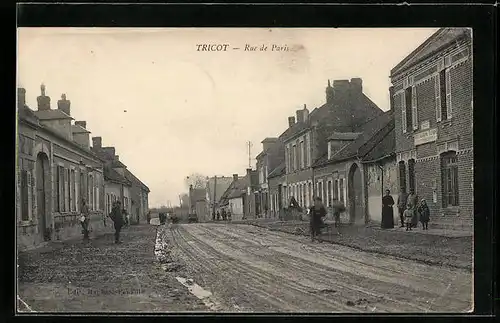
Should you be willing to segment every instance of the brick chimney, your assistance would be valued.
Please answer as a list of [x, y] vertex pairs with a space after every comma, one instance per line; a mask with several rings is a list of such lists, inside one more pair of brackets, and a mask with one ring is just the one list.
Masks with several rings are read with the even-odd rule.
[[63, 94], [62, 93], [61, 98], [57, 103], [59, 111], [60, 110], [67, 114], [68, 116], [72, 115], [70, 113], [70, 104], [71, 104], [70, 100], [67, 100], [65, 94]]
[[26, 91], [24, 88], [18, 88], [17, 91], [18, 96], [17, 101], [18, 107], [24, 107], [26, 103], [25, 97]]
[[293, 116], [292, 116], [288, 117], [289, 128], [290, 127], [292, 127], [295, 123], [295, 117]]
[[38, 109], [40, 111], [46, 110], [50, 110], [50, 97], [45, 95], [45, 91], [46, 89], [44, 84], [42, 84], [40, 88], [41, 88], [41, 95], [37, 97]]
[[233, 174], [233, 181], [238, 181], [239, 177], [238, 174]]
[[277, 142], [278, 138], [271, 137], [267, 137], [261, 142], [263, 145], [263, 151], [267, 151], [271, 146]]
[[362, 79], [360, 78], [351, 78], [351, 83], [350, 81], [351, 87], [351, 91], [355, 92], [353, 93], [361, 94], [363, 91], [362, 83]]
[[307, 122], [309, 118], [309, 110], [307, 108], [306, 104], [304, 104], [303, 113], [303, 122]]
[[75, 125], [81, 126], [82, 128], [86, 129], [86, 121], [75, 121]]
[[92, 145], [94, 149], [101, 149], [102, 147], [102, 137], [98, 136], [100, 137], [92, 137], [92, 143], [93, 143]]
[[107, 159], [111, 159], [114, 158], [115, 154], [115, 147], [104, 147], [102, 148], [107, 156]]
[[119, 155], [114, 155], [113, 158], [114, 161], [118, 162], [119, 160]]
[[350, 88], [350, 84], [349, 80], [334, 80], [333, 84], [334, 96], [337, 96], [337, 94], [348, 92]]
[[333, 86], [332, 88], [331, 84], [329, 79], [328, 82], [325, 92], [326, 92], [326, 102], [329, 103], [333, 100], [334, 93]]

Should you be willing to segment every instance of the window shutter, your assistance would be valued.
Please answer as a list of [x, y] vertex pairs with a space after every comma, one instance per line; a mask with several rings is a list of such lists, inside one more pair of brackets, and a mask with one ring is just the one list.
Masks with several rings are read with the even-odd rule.
[[447, 118], [450, 119], [451, 119], [452, 115], [452, 111], [453, 111], [452, 107], [451, 88], [451, 76], [450, 71], [448, 68], [445, 72], [446, 82], [446, 98], [447, 114]]
[[57, 183], [57, 173], [58, 169], [56, 165], [53, 165], [52, 169], [52, 173], [51, 190], [53, 192], [52, 197], [52, 210], [54, 213], [57, 209], [57, 197], [58, 187], [56, 187]]
[[59, 212], [65, 211], [64, 210], [64, 170], [60, 165], [58, 169], [59, 175], [59, 185], [58, 189], [59, 193]]
[[412, 86], [412, 118], [413, 128], [414, 130], [418, 130], [419, 126], [418, 125], [417, 104], [417, 99], [416, 86]]
[[444, 58], [442, 57], [438, 60], [437, 64], [437, 68], [438, 72], [442, 71], [445, 67], [444, 66], [445, 61], [444, 63]]
[[22, 220], [21, 209], [22, 200], [21, 202], [21, 196], [22, 184], [21, 186], [22, 176], [21, 171], [18, 167], [17, 172], [17, 183], [16, 196], [17, 216], [18, 221], [20, 221]]
[[28, 195], [28, 219], [32, 219], [32, 212], [33, 200], [32, 181], [32, 175], [30, 171], [27, 171], [27, 177]]
[[37, 200], [38, 196], [37, 191], [37, 185], [36, 176], [34, 179], [31, 174], [30, 176], [31, 178], [31, 183], [32, 201], [31, 214], [32, 216], [36, 216], [37, 214]]
[[406, 120], [407, 122], [406, 115], [406, 107], [405, 92], [402, 92], [401, 97], [401, 102], [402, 120], [402, 132], [405, 133], [407, 132], [407, 127]]
[[67, 212], [69, 211], [69, 191], [68, 187], [69, 187], [68, 183], [69, 183], [68, 169], [63, 169], [64, 179], [64, 211]]
[[435, 88], [436, 108], [436, 118], [437, 122], [440, 122], [441, 120], [441, 106], [440, 87], [440, 79], [439, 74], [435, 76]]
[[75, 169], [75, 211], [79, 212], [79, 201], [80, 183], [80, 178], [79, 174]]

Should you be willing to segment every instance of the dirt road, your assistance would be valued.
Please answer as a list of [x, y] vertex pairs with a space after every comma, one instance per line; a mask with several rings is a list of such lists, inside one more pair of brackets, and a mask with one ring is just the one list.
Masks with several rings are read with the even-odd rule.
[[404, 312], [466, 312], [472, 310], [472, 275], [469, 271], [445, 267], [433, 266], [387, 256], [358, 251], [347, 247], [326, 243], [313, 243], [307, 238], [245, 225], [205, 224], [163, 226], [159, 231], [159, 239], [165, 241], [184, 265], [185, 275], [199, 285], [213, 294], [213, 301], [219, 304], [219, 309], [225, 311], [260, 312], [385, 312], [399, 313]]

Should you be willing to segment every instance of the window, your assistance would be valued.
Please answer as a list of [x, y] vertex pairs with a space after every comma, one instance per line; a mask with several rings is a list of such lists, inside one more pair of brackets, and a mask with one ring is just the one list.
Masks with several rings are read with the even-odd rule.
[[307, 206], [308, 205], [307, 200], [308, 193], [307, 192], [307, 185], [305, 182], [302, 187], [303, 189], [302, 200], [303, 198], [303, 206]]
[[300, 144], [300, 164], [301, 168], [305, 168], [305, 154], [304, 145], [304, 141], [301, 141]]
[[70, 170], [68, 169], [64, 169], [64, 211], [66, 212], [70, 211]]
[[78, 201], [78, 205], [80, 205], [82, 199], [85, 198], [86, 198], [86, 196], [85, 191], [86, 193], [85, 186], [85, 178], [83, 172], [80, 171], [80, 176], [79, 189], [79, 193], [80, 201]]
[[323, 192], [323, 183], [320, 181], [318, 184], [318, 197], [322, 198]]
[[458, 172], [457, 157], [455, 152], [450, 152], [448, 153], [444, 153], [441, 158], [442, 168], [442, 191], [443, 207], [455, 206], [459, 206], [459, 197], [458, 176]]
[[290, 154], [290, 150], [288, 145], [286, 148], [286, 167], [288, 174], [290, 171], [290, 159], [291, 161]]
[[304, 161], [305, 167], [309, 167], [309, 150], [308, 152], [309, 146], [308, 142], [309, 140], [309, 136], [310, 135], [306, 134], [304, 144]]
[[31, 177], [28, 171], [22, 169], [20, 178], [21, 182], [21, 217], [22, 221], [28, 221], [30, 218], [30, 202], [29, 204], [30, 186], [31, 186], [29, 182], [31, 181], [30, 178]]
[[309, 196], [308, 201], [309, 199], [309, 204], [310, 206], [313, 200], [313, 190], [312, 183], [310, 182], [308, 183], [309, 189]]
[[333, 197], [336, 201], [337, 200], [339, 199], [339, 180], [335, 180], [334, 182], [333, 193]]
[[299, 205], [303, 205], [302, 195], [303, 193], [302, 188], [302, 184], [298, 184], [298, 198], [297, 198]]
[[411, 91], [412, 96], [411, 99], [412, 99], [411, 110], [413, 130], [418, 130], [419, 126], [418, 122], [417, 101], [417, 94], [416, 87], [414, 86], [412, 86]]
[[332, 149], [331, 142], [328, 142], [328, 159], [331, 159], [332, 153]]
[[339, 181], [339, 188], [340, 198], [339, 200], [343, 202], [344, 203], [345, 203], [344, 194], [344, 180], [342, 177]]
[[296, 145], [293, 145], [292, 152], [292, 160], [293, 164], [292, 169], [293, 171], [297, 170], [298, 166], [297, 168], [297, 161], [298, 163], [297, 156], [297, 149]]
[[106, 196], [106, 212], [109, 214], [111, 211], [111, 202], [109, 193], [107, 193]]
[[93, 183], [93, 178], [91, 174], [88, 174], [87, 191], [87, 198], [89, 209], [89, 210], [93, 210], [93, 190], [94, 186]]
[[328, 187], [327, 202], [327, 206], [331, 206], [332, 192], [332, 181], [330, 181], [332, 180], [328, 181]]
[[452, 118], [452, 111], [451, 88], [451, 79], [450, 70], [451, 69], [447, 68], [440, 71], [438, 77], [436, 77], [435, 91], [436, 93], [436, 115], [437, 121], [446, 120]]
[[415, 161], [414, 159], [410, 159], [408, 162], [408, 180], [409, 188], [410, 192], [412, 190], [416, 191], [415, 184], [415, 170], [414, 172]]
[[414, 127], [412, 126], [413, 120], [413, 111], [412, 107], [413, 95], [413, 87], [409, 87], [405, 89], [405, 104], [404, 108], [406, 112], [405, 114], [406, 116], [406, 124], [405, 126], [406, 130], [411, 129]]
[[398, 167], [399, 165], [399, 181], [400, 189], [402, 189], [406, 190], [406, 166], [404, 161], [400, 161]]
[[57, 184], [57, 211], [59, 212], [63, 212], [64, 210], [64, 169], [62, 166], [58, 166], [57, 179], [56, 178]]
[[72, 169], [70, 175], [70, 197], [71, 211], [76, 211], [76, 176], [75, 171], [76, 170]]
[[401, 105], [402, 121], [401, 119], [402, 125], [402, 132], [405, 133], [407, 132], [407, 123], [406, 108], [405, 97], [405, 93], [404, 91], [401, 95]]

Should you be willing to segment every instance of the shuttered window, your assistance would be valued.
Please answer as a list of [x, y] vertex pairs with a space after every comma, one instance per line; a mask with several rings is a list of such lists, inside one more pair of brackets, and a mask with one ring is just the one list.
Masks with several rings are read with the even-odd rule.
[[344, 178], [341, 178], [339, 181], [339, 187], [340, 201], [342, 201], [342, 203], [345, 203], [344, 185]]
[[58, 166], [57, 177], [57, 211], [59, 212], [63, 212], [64, 210], [64, 169], [62, 166]]
[[417, 95], [416, 86], [412, 86], [411, 95], [412, 93], [412, 118], [413, 130], [418, 130], [419, 127], [418, 122], [417, 99]]
[[435, 107], [436, 113], [436, 118], [437, 122], [440, 122], [442, 117], [441, 114], [441, 94], [440, 79], [440, 75], [436, 75], [434, 79], [435, 79], [435, 95], [436, 109]]
[[64, 211], [66, 212], [70, 211], [70, 182], [69, 169], [64, 169]]
[[402, 132], [405, 133], [407, 132], [407, 122], [406, 109], [406, 105], [405, 92], [402, 92], [401, 95], [401, 106], [402, 120], [401, 118], [402, 126]]
[[327, 205], [328, 207], [331, 206], [332, 192], [332, 182], [333, 181], [329, 180], [327, 186], [328, 184], [328, 187], [327, 192], [328, 190], [327, 199]]
[[25, 170], [21, 170], [20, 174], [21, 188], [21, 217], [22, 221], [28, 221], [30, 217], [29, 216], [29, 193], [30, 187], [28, 184], [28, 171]]
[[447, 119], [451, 119], [453, 110], [452, 107], [451, 87], [451, 73], [450, 69], [446, 69], [445, 73], [446, 83], [446, 103]]
[[406, 166], [404, 161], [400, 161], [398, 167], [399, 165], [399, 181], [400, 189], [404, 189], [406, 192], [407, 187], [406, 186]]
[[459, 194], [458, 175], [458, 171], [457, 156], [455, 152], [449, 152], [441, 155], [442, 177], [442, 199], [443, 207], [455, 206], [459, 206]]

